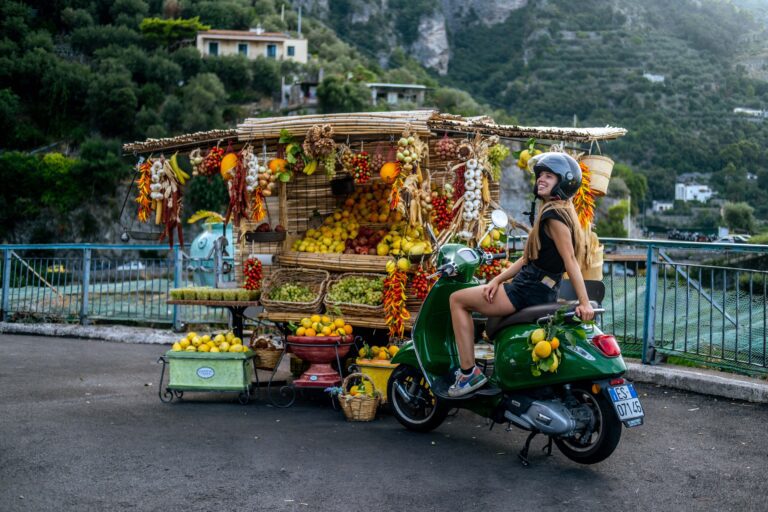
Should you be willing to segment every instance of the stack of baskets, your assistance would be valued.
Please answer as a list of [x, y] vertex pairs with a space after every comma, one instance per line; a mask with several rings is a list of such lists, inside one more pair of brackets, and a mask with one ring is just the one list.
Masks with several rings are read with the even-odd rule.
[[263, 370], [272, 371], [275, 367], [281, 356], [282, 350], [275, 346], [270, 336], [258, 330], [254, 330], [251, 336], [249, 345], [254, 352], [256, 356], [254, 361], [256, 368]]
[[[352, 373], [343, 380], [342, 387], [342, 391], [338, 396], [338, 400], [342, 410], [348, 421], [371, 421], [375, 419], [377, 410], [381, 400], [380, 393], [376, 390], [372, 379], [367, 375], [360, 373]], [[371, 397], [367, 394], [350, 395], [348, 387], [351, 383], [353, 379], [362, 379], [367, 380], [373, 392]]]
[[[310, 314], [319, 313], [323, 304], [322, 300], [330, 274], [324, 270], [318, 270], [294, 268], [281, 268], [273, 272], [264, 282], [262, 289], [261, 302], [267, 310], [272, 309], [281, 311]], [[287, 283], [299, 283], [310, 288], [313, 294], [313, 300], [306, 302], [289, 302], [270, 299], [270, 294], [273, 289]]]
[[[326, 311], [333, 311], [338, 310], [343, 316], [369, 316], [373, 317], [382, 316], [384, 311], [383, 303], [376, 305], [370, 305], [351, 303], [339, 302], [335, 302], [329, 299], [327, 293], [323, 301], [326, 307]], [[348, 277], [358, 277], [374, 279], [384, 279], [383, 275], [371, 273], [343, 273], [329, 281], [329, 283], [326, 289], [329, 293], [335, 284]]]

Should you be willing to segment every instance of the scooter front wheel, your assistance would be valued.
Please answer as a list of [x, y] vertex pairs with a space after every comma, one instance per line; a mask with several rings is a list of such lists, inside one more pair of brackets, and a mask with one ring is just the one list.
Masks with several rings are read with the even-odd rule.
[[393, 372], [388, 381], [387, 391], [392, 411], [399, 422], [410, 430], [420, 432], [428, 432], [438, 427], [445, 419], [449, 411], [448, 407], [433, 394], [424, 376], [420, 370], [412, 366], [400, 364]]

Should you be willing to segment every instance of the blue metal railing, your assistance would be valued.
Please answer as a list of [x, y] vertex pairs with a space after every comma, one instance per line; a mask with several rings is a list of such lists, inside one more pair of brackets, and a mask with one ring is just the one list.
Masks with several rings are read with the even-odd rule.
[[[766, 342], [768, 318], [768, 272], [754, 267], [760, 256], [768, 260], [768, 245], [699, 243], [659, 240], [602, 239], [607, 249], [604, 276], [606, 313], [601, 320], [604, 328], [617, 336], [626, 354], [636, 355], [649, 364], [663, 357], [675, 357], [738, 371], [768, 373]], [[169, 289], [192, 285], [208, 261], [190, 260], [181, 248], [157, 245], [42, 244], [38, 245], [2, 245], [2, 319], [6, 321], [43, 320], [61, 322], [133, 322], [179, 326], [183, 323], [227, 323], [227, 311], [199, 306], [168, 306]]]

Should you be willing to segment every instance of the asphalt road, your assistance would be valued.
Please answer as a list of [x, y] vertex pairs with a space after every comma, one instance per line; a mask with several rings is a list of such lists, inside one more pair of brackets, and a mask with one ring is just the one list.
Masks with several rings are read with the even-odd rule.
[[490, 433], [483, 419], [464, 411], [431, 434], [416, 434], [406, 431], [387, 413], [372, 423], [347, 423], [323, 396], [305, 399], [288, 409], [273, 408], [262, 398], [244, 407], [233, 401], [233, 395], [188, 394], [181, 403], [162, 404], [157, 396], [160, 367], [155, 362], [165, 347], [70, 339], [1, 335], [0, 340], [0, 511], [178, 510], [321, 511], [606, 510], [741, 511], [766, 510], [768, 445], [763, 438], [768, 406], [736, 402], [639, 384], [647, 417], [644, 427], [624, 430], [621, 443], [611, 459], [593, 466], [576, 465], [555, 450], [551, 458], [539, 451], [544, 438], [535, 440], [532, 466], [524, 469], [515, 457], [526, 437], [523, 431], [506, 432], [499, 424]]

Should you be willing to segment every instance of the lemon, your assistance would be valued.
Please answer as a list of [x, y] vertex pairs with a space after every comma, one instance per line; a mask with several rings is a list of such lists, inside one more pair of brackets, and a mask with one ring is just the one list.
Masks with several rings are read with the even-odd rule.
[[349, 393], [352, 396], [356, 396], [359, 392], [359, 386], [355, 385], [351, 387]]
[[390, 274], [394, 273], [397, 267], [396, 268], [396, 263], [391, 260], [386, 262], [386, 270], [388, 274]]
[[389, 352], [390, 355], [394, 357], [399, 351], [399, 347], [395, 345], [393, 345], [388, 348]]
[[546, 334], [546, 333], [545, 329], [541, 328], [534, 330], [532, 334], [531, 335], [531, 340], [533, 344], [537, 344], [542, 341], [545, 340]]
[[358, 356], [361, 358], [365, 358], [367, 355], [367, 351], [365, 348], [361, 348], [358, 352]]
[[183, 350], [181, 344], [177, 342], [172, 345], [172, 351], [181, 351]]
[[198, 347], [202, 342], [200, 337], [198, 336], [197, 336], [192, 339], [191, 343], [194, 347]]
[[186, 335], [186, 338], [191, 341], [193, 338], [197, 336], [198, 335], [194, 332], [191, 332]]
[[242, 344], [242, 342], [241, 338], [237, 337], [234, 337], [231, 342], [231, 344]]
[[317, 323], [321, 321], [321, 317], [318, 315], [312, 315], [310, 318], [311, 322], [313, 323]]
[[212, 353], [220, 353], [220, 351], [218, 347], [214, 346], [210, 349], [211, 354]]
[[243, 352], [243, 348], [242, 344], [234, 344], [229, 348], [229, 352], [238, 353]]
[[552, 347], [548, 341], [543, 340], [536, 343], [534, 349], [534, 353], [538, 356], [543, 359], [549, 357], [552, 351]]
[[332, 322], [329, 316], [323, 316], [321, 322], [325, 325], [329, 324]]
[[302, 326], [297, 329], [295, 334], [297, 335], [295, 336], [304, 336], [306, 332], [306, 328]]
[[210, 335], [205, 335], [201, 337], [201, 341], [202, 343], [206, 343], [211, 340], [211, 339]]
[[301, 321], [301, 326], [305, 328], [310, 328], [312, 325], [312, 320], [309, 318], [303, 318]]
[[207, 344], [202, 344], [198, 347], [198, 351], [201, 352], [209, 352], [211, 347]]
[[336, 319], [334, 322], [335, 327], [339, 328], [343, 328], [345, 324], [345, 322], [344, 320], [339, 318], [340, 319]]
[[556, 354], [553, 354], [553, 362], [549, 370], [550, 373], [554, 373], [557, 369], [559, 365], [559, 360]]
[[220, 351], [222, 352], [226, 352], [228, 351], [230, 347], [230, 343], [226, 341], [223, 341], [219, 346]]
[[184, 339], [179, 342], [179, 344], [183, 350], [190, 346], [191, 343], [189, 339]]
[[224, 335], [220, 334], [217, 334], [213, 339], [214, 343], [217, 344], [217, 345], [226, 340]]
[[539, 362], [540, 360], [540, 359], [536, 354], [535, 352], [531, 352], [533, 353], [531, 354], [533, 362]]
[[188, 346], [185, 350], [185, 351], [190, 352], [197, 352], [197, 350], [195, 346]]
[[411, 265], [408, 259], [404, 258], [400, 258], [397, 262], [397, 268], [402, 271], [404, 272], [409, 270]]

